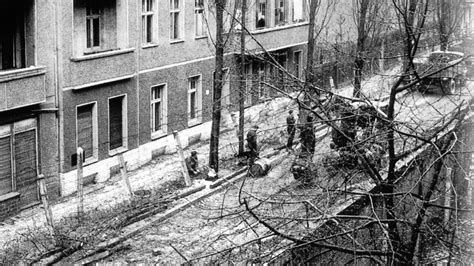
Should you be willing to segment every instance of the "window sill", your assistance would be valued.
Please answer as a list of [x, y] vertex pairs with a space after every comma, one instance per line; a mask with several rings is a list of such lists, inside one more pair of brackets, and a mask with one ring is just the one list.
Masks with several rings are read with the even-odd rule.
[[121, 49], [117, 50], [102, 52], [91, 54], [74, 57], [70, 58], [70, 60], [74, 62], [78, 62], [83, 61], [96, 59], [106, 57], [112, 56], [129, 53], [133, 52], [136, 49], [132, 47], [132, 48]]
[[83, 166], [91, 165], [92, 164], [98, 162], [98, 160], [97, 156], [92, 156], [94, 157], [88, 158], [84, 161]]
[[202, 119], [200, 118], [194, 118], [196, 119], [189, 120], [188, 123], [188, 128], [189, 128], [202, 124]]
[[310, 23], [306, 21], [303, 22], [298, 22], [294, 24], [289, 24], [281, 26], [276, 26], [268, 28], [261, 28], [255, 29], [250, 32], [253, 34], [260, 34], [273, 31], [282, 30], [296, 27], [308, 25]]
[[160, 46], [159, 45], [158, 43], [145, 43], [147, 44], [142, 44], [142, 47], [140, 48], [145, 49], [156, 47]]
[[128, 151], [128, 148], [126, 147], [119, 147], [121, 148], [112, 149], [114, 150], [109, 150], [109, 156], [114, 156], [118, 154], [124, 153], [124, 152]]
[[20, 193], [18, 192], [11, 192], [4, 195], [1, 195], [0, 198], [0, 202], [6, 201], [20, 196]]
[[177, 39], [173, 40], [170, 40], [170, 44], [183, 43], [184, 41], [184, 39]]
[[46, 73], [45, 67], [41, 66], [31, 66], [27, 68], [15, 69], [0, 71], [0, 82], [3, 82], [13, 80], [20, 79], [33, 76], [42, 75]]
[[158, 130], [160, 131], [152, 132], [151, 135], [151, 140], [154, 140], [167, 136], [167, 133], [163, 130]]
[[197, 40], [203, 39], [207, 39], [209, 37], [206, 35], [202, 35], [204, 36], [195, 36], [194, 39]]

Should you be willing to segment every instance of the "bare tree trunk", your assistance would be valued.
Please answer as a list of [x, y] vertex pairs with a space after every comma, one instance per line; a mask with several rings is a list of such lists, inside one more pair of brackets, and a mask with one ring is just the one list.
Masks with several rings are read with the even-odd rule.
[[366, 25], [366, 21], [368, 9], [369, 4], [370, 0], [362, 0], [358, 2], [359, 7], [359, 11], [357, 15], [357, 25], [358, 33], [356, 51], [356, 57], [354, 63], [354, 84], [353, 97], [360, 97], [361, 89], [362, 72], [364, 65], [365, 55], [364, 57], [365, 51], [365, 44], [367, 36]]
[[[307, 58], [305, 74], [304, 95], [304, 102], [306, 106], [309, 106], [309, 101], [307, 95], [310, 85], [314, 83], [314, 74], [313, 70], [314, 62], [314, 53], [315, 39], [314, 34], [315, 36], [315, 30], [316, 10], [319, 4], [319, 0], [311, 0], [310, 5], [309, 20], [308, 35], [307, 54]], [[307, 111], [300, 107], [299, 112], [299, 124], [306, 123]]]
[[239, 124], [238, 141], [239, 139], [238, 154], [241, 156], [244, 152], [244, 112], [245, 108], [244, 104], [247, 96], [246, 94], [245, 69], [245, 30], [246, 24], [245, 22], [246, 18], [247, 0], [242, 0], [241, 13], [241, 34], [240, 39], [241, 37], [240, 58], [240, 81], [239, 104]]
[[221, 109], [221, 98], [222, 90], [224, 50], [223, 33], [223, 16], [224, 4], [225, 0], [216, 0], [216, 57], [215, 55], [216, 62], [214, 80], [213, 105], [212, 108], [212, 127], [211, 131], [210, 144], [209, 167], [214, 169], [218, 173], [219, 162], [219, 158], [218, 154], [219, 148], [219, 135], [220, 131]]
[[[417, 9], [417, 0], [410, 0], [408, 7], [408, 11], [406, 15], [407, 17], [406, 24], [409, 26], [405, 27], [405, 32], [406, 36], [412, 36], [413, 32], [414, 23], [415, 17], [415, 13]], [[414, 69], [413, 65], [411, 65], [411, 61], [409, 59], [413, 49], [412, 38], [403, 38], [404, 44], [405, 55], [403, 57], [403, 69], [407, 69], [407, 73], [411, 73]]]
[[440, 47], [441, 51], [446, 51], [448, 46], [449, 37], [448, 28], [447, 30], [448, 18], [448, 13], [447, 15], [448, 10], [446, 10], [447, 6], [446, 1], [444, 0], [437, 0], [437, 5], [438, 13], [437, 13], [439, 21], [438, 25], [439, 29]]
[[311, 0], [310, 6], [308, 35], [307, 56], [306, 70], [305, 77], [306, 89], [308, 88], [307, 84], [313, 84], [314, 82], [314, 75], [313, 71], [314, 61], [314, 55], [313, 57], [314, 51], [315, 41], [314, 34], [315, 28], [316, 10], [318, 6], [319, 2], [319, 0]]

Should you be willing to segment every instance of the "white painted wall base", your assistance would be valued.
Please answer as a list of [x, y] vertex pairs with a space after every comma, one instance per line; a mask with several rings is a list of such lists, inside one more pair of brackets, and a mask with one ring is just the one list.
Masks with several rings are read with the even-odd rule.
[[[169, 135], [146, 144], [142, 145], [135, 149], [124, 152], [123, 155], [129, 171], [135, 170], [148, 163], [152, 160], [152, 154], [154, 150], [165, 147], [165, 154], [171, 154], [176, 152], [176, 143], [172, 134]], [[86, 176], [94, 174], [98, 174], [95, 181], [98, 183], [107, 181], [110, 177], [110, 168], [119, 165], [117, 155], [85, 166], [83, 170], [83, 175]], [[201, 133], [201, 141], [210, 139], [211, 125], [211, 121], [209, 121], [182, 131], [179, 134], [183, 148], [189, 147], [188, 138]], [[69, 172], [60, 174], [61, 196], [67, 196], [77, 192], [77, 181], [76, 177], [77, 169]], [[230, 120], [230, 114], [223, 114], [223, 119]], [[226, 123], [226, 126], [229, 125], [233, 128], [232, 123]]]

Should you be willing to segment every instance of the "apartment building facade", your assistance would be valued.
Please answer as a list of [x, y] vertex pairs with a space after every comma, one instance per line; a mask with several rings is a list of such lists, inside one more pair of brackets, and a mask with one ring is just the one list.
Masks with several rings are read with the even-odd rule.
[[[202, 138], [210, 135], [214, 66], [215, 8], [210, 0], [21, 0], [14, 4], [0, 4], [1, 31], [0, 110], [0, 205], [8, 209], [15, 199], [19, 209], [39, 202], [37, 175], [46, 175], [50, 197], [66, 196], [76, 192], [77, 148], [84, 150], [84, 174], [87, 181], [102, 182], [119, 170], [117, 155], [122, 154], [129, 169], [136, 168], [165, 153], [172, 152], [174, 147], [172, 131], [180, 131], [184, 145], [190, 143], [197, 133]], [[247, 26], [251, 33], [246, 36], [248, 54], [246, 64], [247, 93], [246, 104], [251, 105], [271, 96], [263, 84], [268, 75], [279, 75], [276, 69], [262, 60], [262, 46], [274, 56], [282, 66], [302, 77], [308, 25], [306, 0], [248, 0]], [[239, 47], [229, 44], [225, 54], [225, 79], [223, 104], [227, 110], [236, 110], [234, 103], [238, 102], [238, 86]], [[239, 43], [239, 29], [228, 29], [227, 37], [234, 43]], [[228, 10], [238, 3], [230, 0]], [[232, 21], [228, 12], [225, 21]]]
[[55, 53], [56, 41], [54, 37], [55, 27], [54, 15], [49, 11], [54, 10], [54, 2], [42, 0], [24, 0], [20, 1], [0, 1], [0, 8], [0, 220], [23, 209], [40, 203], [38, 181], [38, 177], [42, 174], [45, 178], [50, 198], [54, 198], [60, 195], [57, 154], [58, 150], [57, 97], [55, 73], [56, 61]]

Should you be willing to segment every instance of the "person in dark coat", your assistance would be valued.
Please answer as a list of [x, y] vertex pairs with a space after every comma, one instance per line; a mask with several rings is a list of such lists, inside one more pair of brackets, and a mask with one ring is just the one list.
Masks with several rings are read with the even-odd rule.
[[290, 110], [289, 113], [288, 117], [286, 118], [287, 128], [288, 137], [287, 146], [288, 149], [292, 150], [293, 140], [295, 135], [296, 129], [296, 121], [294, 116], [293, 115], [293, 110]]
[[248, 131], [247, 136], [247, 146], [249, 150], [249, 163], [250, 167], [255, 161], [255, 160], [258, 156], [257, 136], [257, 131], [259, 127], [256, 125], [255, 125]]
[[198, 169], [198, 162], [197, 153], [196, 151], [192, 151], [190, 156], [185, 159], [186, 167], [187, 165], [188, 172], [191, 177], [197, 177], [200, 173], [200, 171]]
[[303, 128], [300, 134], [301, 143], [302, 147], [302, 152], [307, 153], [305, 154], [313, 156], [315, 149], [315, 142], [316, 144], [315, 134], [313, 126], [313, 119], [312, 115], [307, 117], [307, 122]]

